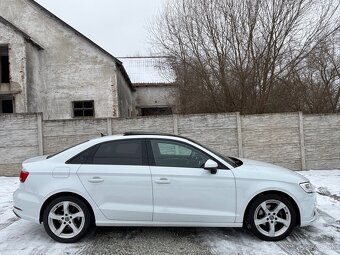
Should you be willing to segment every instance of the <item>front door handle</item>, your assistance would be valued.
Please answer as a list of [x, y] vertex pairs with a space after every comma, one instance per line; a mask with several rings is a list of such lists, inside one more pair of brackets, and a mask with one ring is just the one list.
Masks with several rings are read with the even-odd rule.
[[155, 182], [155, 183], [160, 184], [170, 184], [171, 182], [169, 179], [165, 178], [159, 178], [161, 179], [157, 179]]
[[89, 178], [88, 182], [93, 183], [100, 183], [104, 181], [102, 178], [98, 177], [94, 177], [90, 179]]

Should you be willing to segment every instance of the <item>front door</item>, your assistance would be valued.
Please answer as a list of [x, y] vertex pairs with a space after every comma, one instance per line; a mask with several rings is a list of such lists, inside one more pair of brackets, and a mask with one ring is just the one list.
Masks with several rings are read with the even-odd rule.
[[188, 144], [178, 141], [163, 139], [150, 139], [148, 145], [153, 157], [150, 161], [152, 162], [151, 170], [154, 196], [154, 221], [163, 222], [185, 222], [222, 223], [231, 223], [235, 221], [236, 202], [235, 187], [235, 182], [233, 174], [229, 169], [218, 169], [217, 174], [213, 174], [203, 168], [205, 162], [209, 159], [216, 160], [200, 150]]
[[92, 198], [106, 217], [111, 220], [124, 221], [152, 221], [153, 208], [152, 189], [150, 169], [147, 163], [145, 145], [145, 139], [130, 139], [128, 140], [118, 140], [102, 143], [96, 148], [90, 161], [80, 167], [77, 173], [84, 186]]

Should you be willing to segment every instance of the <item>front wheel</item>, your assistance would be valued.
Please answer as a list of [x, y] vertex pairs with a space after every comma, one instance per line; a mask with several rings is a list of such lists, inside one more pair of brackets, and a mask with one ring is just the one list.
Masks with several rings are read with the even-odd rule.
[[69, 196], [64, 196], [55, 199], [48, 204], [44, 212], [43, 217], [43, 224], [46, 231], [50, 237], [59, 242], [66, 243], [71, 243], [75, 242], [79, 240], [86, 234], [88, 230], [91, 225], [91, 214], [86, 204], [81, 200], [75, 197]]
[[248, 222], [253, 233], [258, 237], [263, 240], [268, 241], [278, 241], [283, 239], [289, 235], [292, 231], [296, 225], [296, 214], [295, 210], [290, 201], [283, 196], [274, 194], [268, 194], [260, 197], [255, 200], [251, 206], [249, 211], [248, 218]]

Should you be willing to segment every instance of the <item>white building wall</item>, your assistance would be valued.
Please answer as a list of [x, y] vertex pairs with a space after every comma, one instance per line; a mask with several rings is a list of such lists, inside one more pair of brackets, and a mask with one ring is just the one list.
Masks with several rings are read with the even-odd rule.
[[118, 92], [119, 98], [118, 96], [119, 110], [119, 117], [124, 118], [131, 117], [136, 115], [135, 107], [135, 94], [129, 87], [126, 81], [121, 73], [117, 73], [117, 84]]
[[171, 107], [174, 113], [176, 113], [178, 109], [177, 110], [178, 102], [178, 90], [176, 86], [170, 84], [166, 85], [160, 85], [154, 84], [156, 85], [135, 86], [136, 92], [136, 104], [137, 108], [158, 107], [165, 107], [163, 106]]
[[[29, 88], [31, 89], [30, 94], [30, 99], [27, 103], [30, 111], [44, 112], [44, 119], [65, 119], [72, 118], [72, 101], [91, 100], [95, 100], [95, 117], [118, 117], [118, 110], [116, 64], [113, 58], [103, 52], [88, 41], [43, 11], [29, 0], [0, 0], [0, 15], [32, 37], [44, 50], [38, 53], [29, 48], [26, 56], [30, 57], [29, 63], [31, 72]], [[12, 55], [12, 62], [18, 63], [18, 68], [12, 68], [10, 73], [14, 75], [26, 76], [25, 65], [25, 53], [23, 44], [18, 42], [15, 48], [21, 55], [15, 58]], [[25, 109], [21, 107], [16, 108], [18, 112], [24, 112]], [[24, 98], [18, 98], [18, 101], [22, 102]], [[24, 81], [21, 81], [23, 87], [25, 87]], [[1, 28], [1, 33], [5, 29]]]
[[26, 75], [26, 42], [22, 36], [11, 28], [6, 26], [0, 22], [0, 45], [8, 45], [9, 50], [10, 72], [10, 84], [0, 84], [0, 94], [16, 94], [15, 107], [17, 113], [23, 113], [27, 112], [26, 91], [26, 82], [27, 84]]

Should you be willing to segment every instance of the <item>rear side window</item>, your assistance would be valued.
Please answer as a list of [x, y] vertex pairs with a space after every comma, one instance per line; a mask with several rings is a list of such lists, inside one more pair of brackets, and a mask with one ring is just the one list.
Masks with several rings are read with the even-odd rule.
[[66, 160], [66, 164], [85, 164], [91, 161], [92, 160], [92, 156], [93, 154], [96, 150], [97, 146], [92, 146], [94, 147], [89, 148], [75, 156], [67, 161]]
[[100, 144], [97, 149], [93, 156], [91, 164], [106, 165], [143, 165], [143, 140], [139, 139], [137, 140], [125, 140], [113, 141]]

